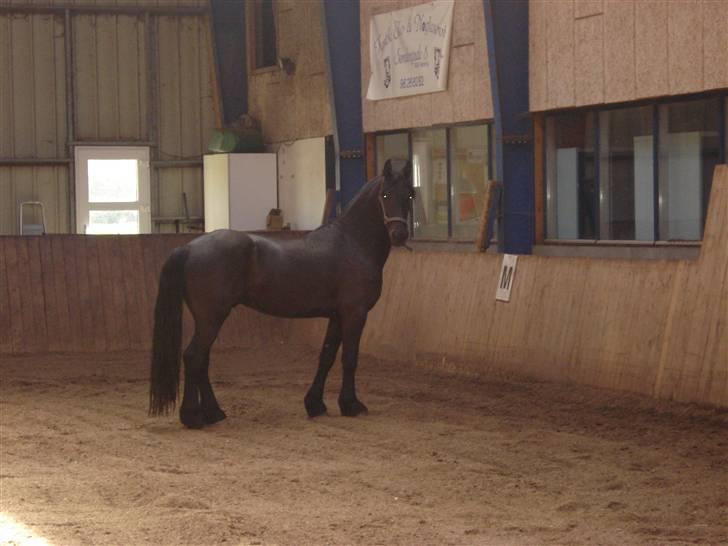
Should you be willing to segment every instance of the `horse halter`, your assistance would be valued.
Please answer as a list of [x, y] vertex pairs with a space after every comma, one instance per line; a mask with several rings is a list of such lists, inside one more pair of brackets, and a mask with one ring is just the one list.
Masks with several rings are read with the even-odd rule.
[[400, 216], [388, 216], [386, 210], [382, 194], [382, 190], [384, 185], [384, 180], [383, 178], [380, 185], [380, 189], [378, 193], [378, 197], [382, 211], [385, 226], [393, 222], [400, 222], [404, 224], [408, 227], [409, 225], [407, 219]]

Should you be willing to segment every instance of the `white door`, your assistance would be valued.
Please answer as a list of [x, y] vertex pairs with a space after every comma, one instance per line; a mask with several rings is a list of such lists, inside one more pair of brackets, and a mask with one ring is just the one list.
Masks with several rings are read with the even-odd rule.
[[292, 230], [313, 230], [320, 226], [326, 199], [326, 165], [325, 138], [320, 137], [285, 143], [280, 146], [277, 153], [279, 209], [282, 209], [285, 223], [290, 223]]
[[75, 147], [77, 232], [89, 234], [138, 234], [151, 232], [150, 182], [149, 147], [119, 147], [97, 146], [95, 147]]

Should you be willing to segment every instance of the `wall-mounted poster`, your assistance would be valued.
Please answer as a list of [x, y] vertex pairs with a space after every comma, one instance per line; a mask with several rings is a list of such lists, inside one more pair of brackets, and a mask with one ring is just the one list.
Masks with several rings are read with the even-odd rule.
[[454, 0], [436, 0], [429, 3], [373, 16], [370, 21], [370, 38], [369, 42], [371, 72], [367, 96], [368, 100], [376, 100], [443, 91], [447, 88], [449, 58]]

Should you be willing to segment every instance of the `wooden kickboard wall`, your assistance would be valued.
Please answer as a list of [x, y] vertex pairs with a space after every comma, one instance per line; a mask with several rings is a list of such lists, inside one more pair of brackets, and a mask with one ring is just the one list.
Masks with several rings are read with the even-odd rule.
[[[41, 237], [0, 237], [0, 355], [51, 352], [89, 352], [131, 350], [148, 350], [151, 345], [154, 306], [161, 267], [171, 250], [190, 241], [193, 235], [155, 235], [99, 237], [76, 235], [48, 235]], [[287, 323], [243, 308], [236, 308], [222, 330], [218, 344], [223, 347], [249, 347], [284, 334]], [[190, 335], [192, 324], [189, 314], [185, 309], [185, 337]]]
[[[370, 315], [362, 342], [362, 351], [380, 358], [411, 360], [423, 366], [483, 376], [495, 372], [562, 382], [572, 382], [640, 393], [660, 398], [728, 407], [728, 165], [716, 170], [700, 259], [693, 261], [640, 261], [520, 256], [510, 303], [494, 301], [502, 256], [481, 253], [463, 254], [393, 251], [386, 267], [383, 295]], [[22, 353], [130, 350], [150, 349], [153, 310], [160, 267], [172, 249], [191, 240], [190, 235], [160, 235], [101, 237], [61, 235], [38, 237], [0, 237], [0, 358]], [[276, 340], [320, 345], [326, 325], [324, 320], [294, 321], [276, 319], [237, 307], [222, 329], [218, 347], [254, 347]], [[191, 332], [191, 319], [186, 316], [186, 337]]]
[[[413, 361], [426, 367], [484, 376], [495, 372], [562, 382], [572, 382], [640, 393], [656, 397], [728, 407], [728, 165], [716, 169], [700, 258], [695, 261], [649, 261], [519, 256], [510, 304], [494, 301], [503, 256], [491, 254], [393, 251], [386, 266], [383, 295], [369, 316], [361, 350], [379, 358]], [[325, 330], [325, 321], [295, 322], [294, 336], [319, 344]]]

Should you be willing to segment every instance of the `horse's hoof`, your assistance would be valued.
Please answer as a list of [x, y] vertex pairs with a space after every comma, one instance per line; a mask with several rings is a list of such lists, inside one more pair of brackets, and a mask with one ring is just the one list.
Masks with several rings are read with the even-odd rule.
[[224, 411], [218, 407], [216, 407], [211, 410], [207, 411], [203, 410], [204, 424], [209, 425], [216, 423], [225, 419], [226, 415]]
[[352, 401], [339, 401], [339, 404], [342, 416], [346, 416], [353, 417], [362, 414], [366, 415], [368, 413], [368, 409], [363, 403], [356, 399]]
[[313, 397], [309, 398], [308, 395], [304, 400], [305, 407], [308, 415], [310, 419], [327, 413], [327, 408], [323, 401], [319, 399]]
[[203, 428], [205, 424], [205, 420], [204, 415], [201, 409], [188, 410], [182, 409], [180, 411], [180, 420], [186, 428], [195, 429], [199, 429]]

